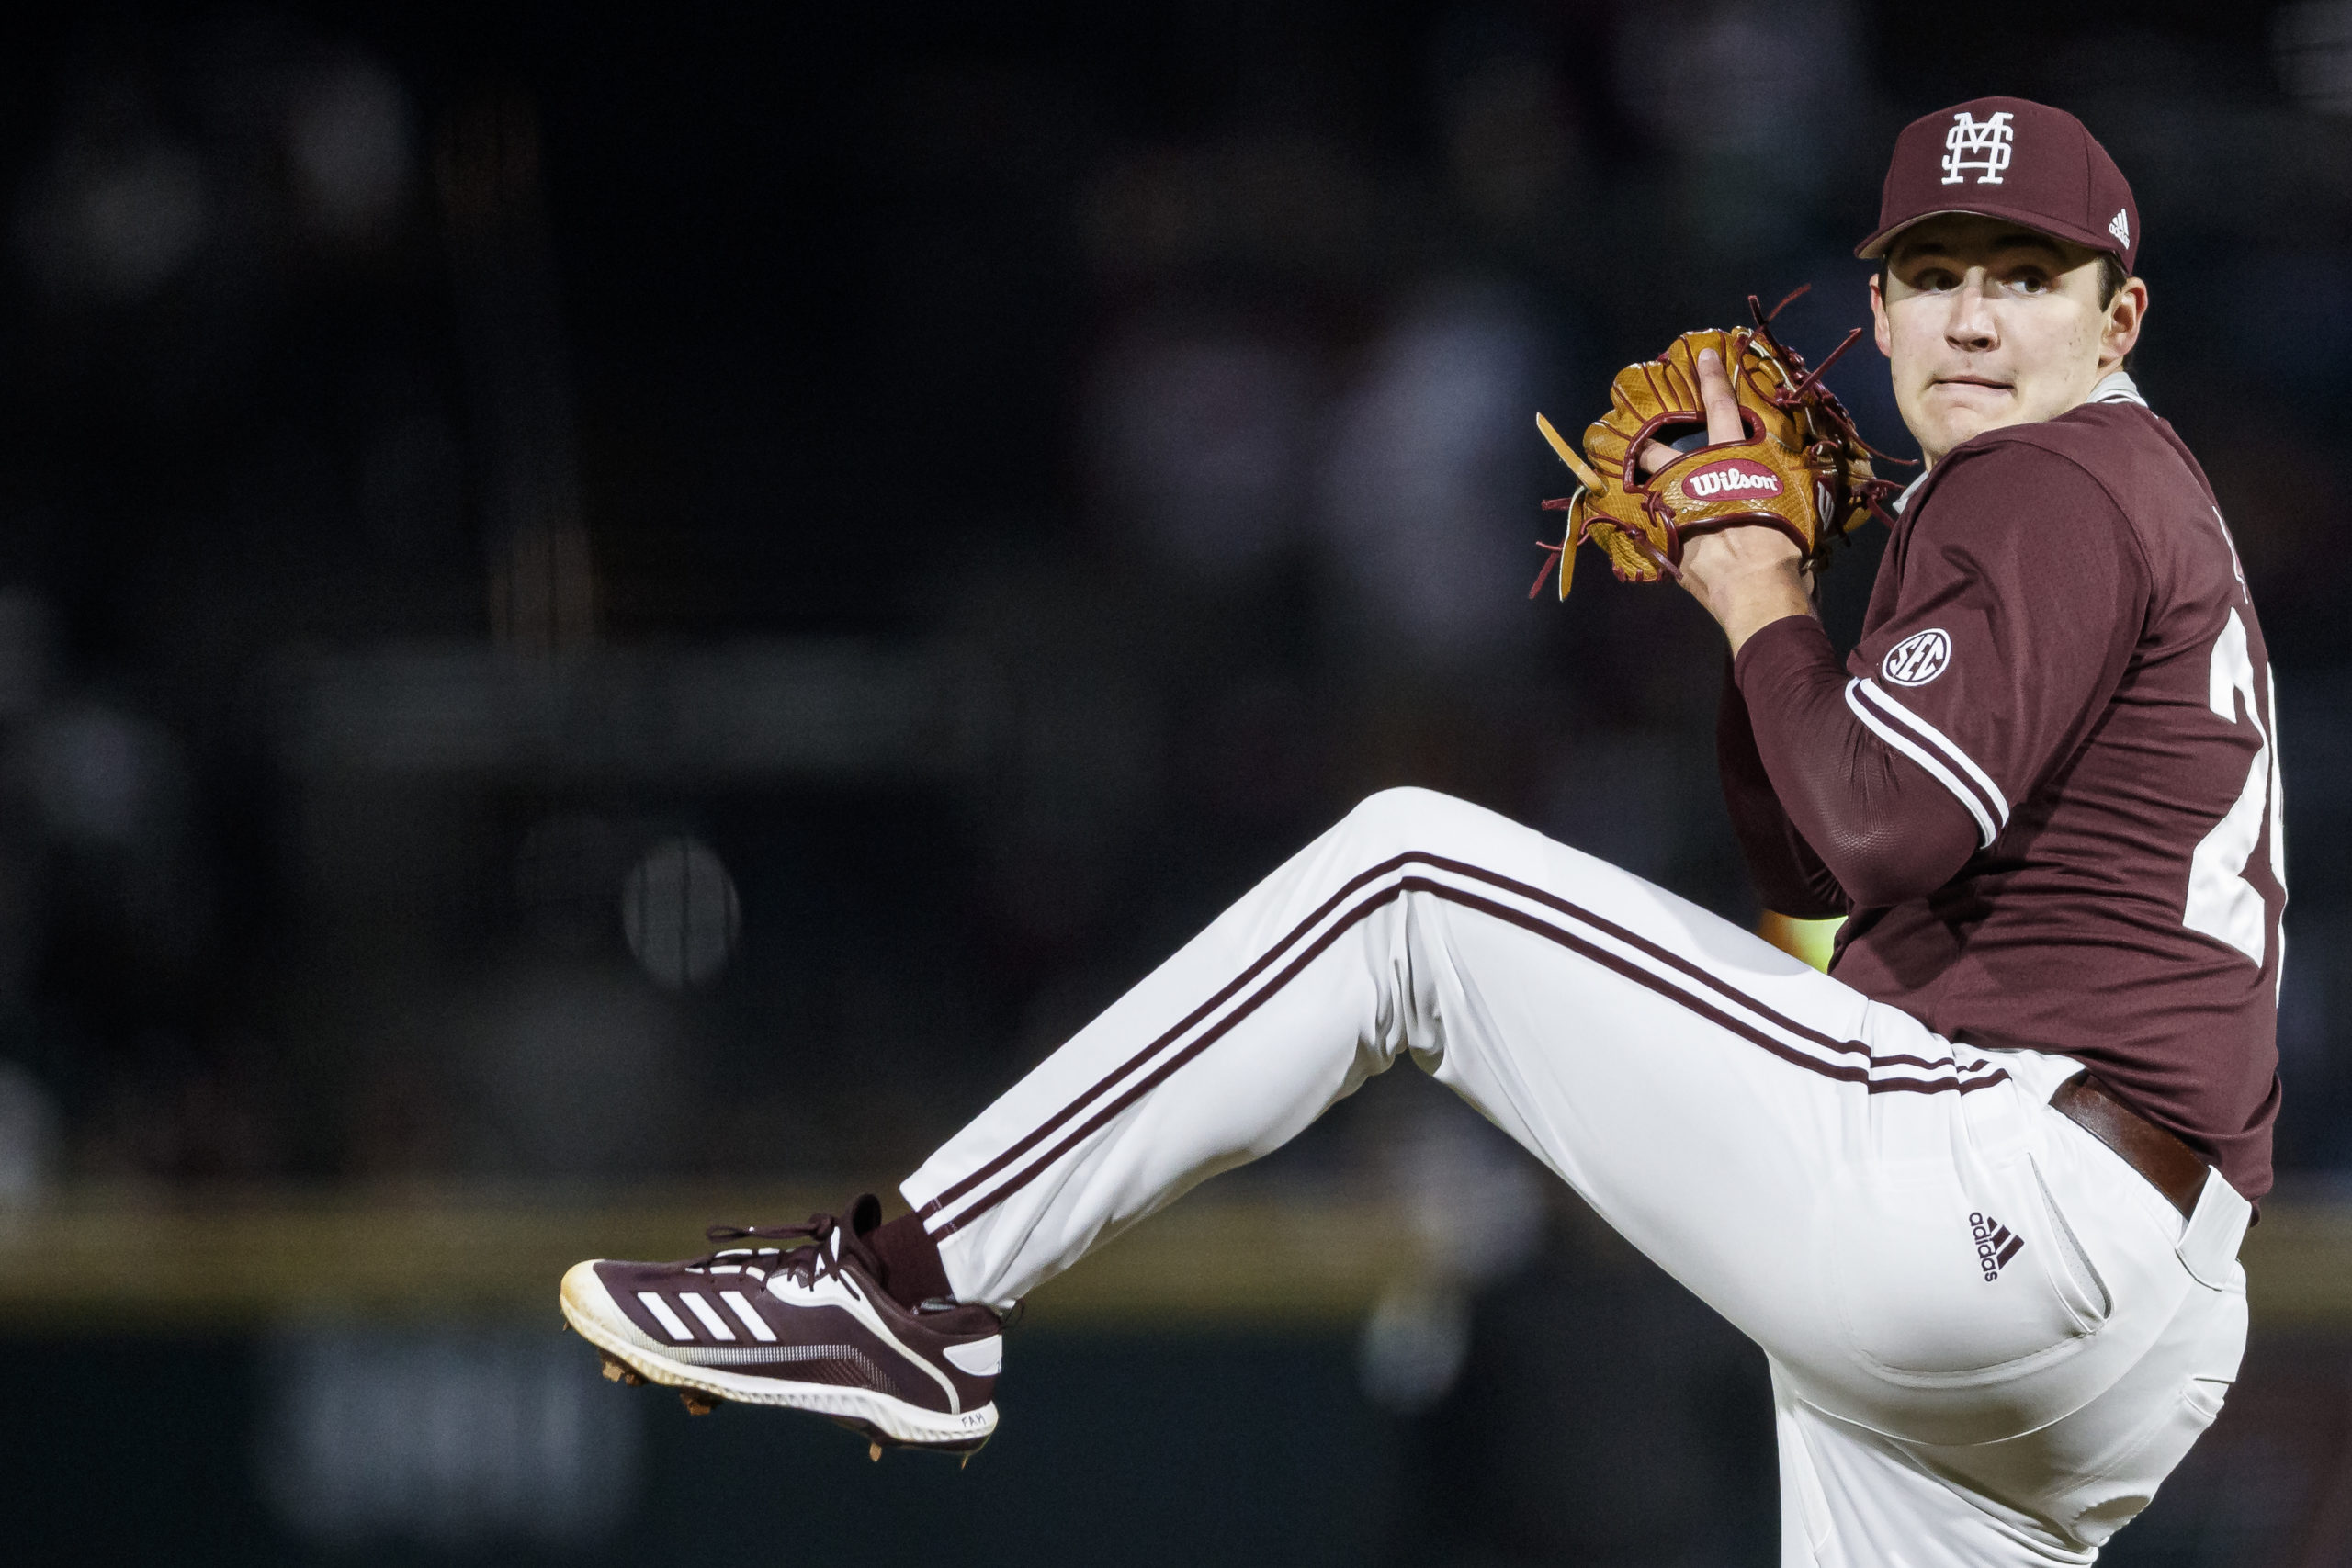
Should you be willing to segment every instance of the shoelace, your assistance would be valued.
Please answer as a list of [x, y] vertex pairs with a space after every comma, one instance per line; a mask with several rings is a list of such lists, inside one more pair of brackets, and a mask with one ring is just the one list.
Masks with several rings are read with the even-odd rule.
[[[808, 1266], [808, 1273], [800, 1282], [809, 1285], [829, 1274], [863, 1299], [865, 1292], [844, 1266], [854, 1259], [875, 1275], [880, 1272], [867, 1248], [833, 1215], [819, 1213], [804, 1224], [778, 1226], [738, 1226], [716, 1224], [706, 1228], [706, 1238], [715, 1243], [763, 1240], [796, 1243], [784, 1248], [724, 1248], [679, 1266], [690, 1269], [738, 1267], [759, 1273], [759, 1259], [773, 1258], [776, 1261], [765, 1272]], [[962, 1310], [967, 1304], [948, 1299], [932, 1299], [920, 1303], [915, 1310], [919, 1315]], [[986, 1307], [1001, 1327], [1008, 1329], [1021, 1320], [1026, 1305], [1024, 1301], [1005, 1311]]]
[[805, 1263], [809, 1270], [804, 1282], [810, 1284], [830, 1273], [858, 1296], [865, 1293], [844, 1266], [864, 1251], [835, 1216], [819, 1213], [804, 1224], [774, 1226], [713, 1224], [706, 1229], [706, 1238], [717, 1244], [756, 1239], [795, 1243], [781, 1249], [723, 1248], [682, 1266], [690, 1269], [729, 1264], [752, 1265], [745, 1260], [769, 1255], [776, 1257], [775, 1269], [797, 1268]]

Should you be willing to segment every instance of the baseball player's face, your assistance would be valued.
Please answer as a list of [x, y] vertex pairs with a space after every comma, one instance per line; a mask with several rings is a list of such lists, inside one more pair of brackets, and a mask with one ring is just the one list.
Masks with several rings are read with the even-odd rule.
[[1885, 285], [1871, 281], [1877, 344], [1890, 360], [1894, 389], [1901, 414], [1930, 463], [1980, 431], [2052, 418], [2079, 404], [2135, 343], [2147, 292], [2134, 278], [2104, 307], [2098, 254], [2004, 220], [1957, 214], [1927, 220], [1903, 235], [1889, 254]]

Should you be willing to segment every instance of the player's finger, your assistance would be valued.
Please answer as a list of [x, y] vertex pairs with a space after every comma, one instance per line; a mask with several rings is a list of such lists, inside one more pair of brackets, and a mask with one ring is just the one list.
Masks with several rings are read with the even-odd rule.
[[[1713, 349], [1701, 350], [1696, 359], [1701, 400], [1707, 421], [1707, 439], [1710, 445], [1745, 438], [1746, 431], [1736, 395], [1719, 355]], [[1681, 455], [1660, 443], [1653, 442], [1645, 445], [1637, 457], [1643, 473], [1653, 473]]]
[[1712, 349], [1703, 349], [1697, 355], [1697, 367], [1702, 405], [1706, 413], [1709, 443], [1715, 444], [1742, 439], [1746, 433], [1737, 400], [1720, 356]]

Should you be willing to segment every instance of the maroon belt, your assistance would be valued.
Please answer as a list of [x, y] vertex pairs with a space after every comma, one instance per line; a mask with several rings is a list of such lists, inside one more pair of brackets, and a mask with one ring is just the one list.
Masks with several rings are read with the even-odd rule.
[[2062, 1083], [2050, 1100], [2052, 1107], [2089, 1132], [2143, 1176], [2186, 1217], [2192, 1216], [2208, 1178], [2209, 1167], [2184, 1142], [2122, 1104], [2086, 1070]]

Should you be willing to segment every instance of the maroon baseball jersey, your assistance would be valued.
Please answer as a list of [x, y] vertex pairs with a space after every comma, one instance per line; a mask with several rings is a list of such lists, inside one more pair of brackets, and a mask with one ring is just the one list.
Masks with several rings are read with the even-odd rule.
[[1765, 627], [1741, 649], [1722, 734], [1726, 791], [1767, 901], [1799, 914], [1847, 911], [1832, 971], [1841, 980], [1968, 1044], [2052, 1050], [2081, 1059], [2122, 1099], [2199, 1149], [2250, 1200], [2269, 1188], [2285, 869], [2271, 674], [2261, 631], [2229, 533], [2200, 468], [2173, 432], [2117, 377], [2092, 400], [2052, 421], [1990, 431], [1956, 447], [1912, 491], [1876, 580], [1861, 641], [1840, 670], [1817, 622], [1795, 616]]

